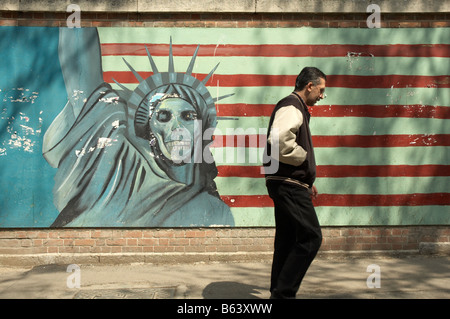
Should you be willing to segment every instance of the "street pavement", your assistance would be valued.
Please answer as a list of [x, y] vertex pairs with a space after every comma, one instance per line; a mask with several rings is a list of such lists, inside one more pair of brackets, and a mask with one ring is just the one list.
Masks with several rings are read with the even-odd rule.
[[[42, 265], [24, 268], [0, 266], [0, 299], [186, 299], [269, 299], [270, 271], [271, 265], [269, 260], [248, 262], [229, 262], [158, 264], [109, 264], [81, 265]], [[354, 257], [316, 257], [304, 279], [296, 299], [450, 299], [450, 256], [414, 255], [399, 257], [366, 256]]]

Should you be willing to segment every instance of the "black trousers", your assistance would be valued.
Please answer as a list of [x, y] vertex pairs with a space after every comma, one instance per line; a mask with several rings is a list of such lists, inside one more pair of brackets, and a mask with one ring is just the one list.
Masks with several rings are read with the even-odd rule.
[[290, 184], [286, 182], [274, 181], [270, 180], [266, 183], [269, 195], [273, 200], [275, 208], [275, 223], [276, 229], [274, 245], [274, 251], [271, 276], [271, 285], [270, 289], [272, 298], [295, 298], [301, 283], [309, 267], [316, 255], [321, 245], [322, 239], [322, 234], [317, 216], [309, 193], [307, 189], [300, 186]]

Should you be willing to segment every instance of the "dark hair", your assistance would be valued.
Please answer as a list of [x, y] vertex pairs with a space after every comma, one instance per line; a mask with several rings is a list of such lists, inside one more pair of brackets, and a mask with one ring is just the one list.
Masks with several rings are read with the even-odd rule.
[[302, 90], [309, 82], [311, 82], [315, 85], [319, 84], [320, 78], [322, 78], [326, 81], [326, 76], [322, 71], [315, 67], [306, 67], [301, 70], [301, 71], [297, 77], [296, 80], [295, 86], [295, 90], [298, 91]]

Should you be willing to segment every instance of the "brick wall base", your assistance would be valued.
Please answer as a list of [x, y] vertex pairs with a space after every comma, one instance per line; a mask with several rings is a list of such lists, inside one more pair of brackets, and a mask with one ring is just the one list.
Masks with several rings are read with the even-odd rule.
[[[174, 229], [10, 229], [0, 229], [0, 266], [26, 266], [44, 264], [92, 264], [101, 263], [105, 264], [142, 262], [147, 263], [168, 263], [229, 261], [243, 261], [272, 260], [274, 228], [218, 228]], [[323, 227], [323, 241], [319, 255], [342, 257], [365, 254], [370, 255], [439, 254], [450, 255], [450, 228], [445, 226], [428, 226], [386, 227]]]

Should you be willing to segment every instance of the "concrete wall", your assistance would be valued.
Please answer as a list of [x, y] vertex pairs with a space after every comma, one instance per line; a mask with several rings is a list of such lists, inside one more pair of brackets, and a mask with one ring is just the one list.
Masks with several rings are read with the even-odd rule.
[[403, 0], [399, 1], [381, 0], [377, 1], [367, 0], [324, 0], [320, 1], [308, 0], [236, 0], [228, 1], [206, 0], [187, 0], [183, 1], [175, 0], [168, 1], [164, 0], [128, 0], [98, 1], [94, 2], [86, 0], [73, 1], [63, 0], [42, 0], [38, 1], [28, 0], [16, 1], [8, 0], [2, 2], [2, 10], [15, 11], [31, 11], [64, 12], [69, 4], [78, 4], [83, 11], [100, 12], [124, 12], [157, 13], [166, 12], [177, 13], [181, 12], [214, 13], [281, 13], [348, 13], [365, 12], [370, 4], [376, 4], [380, 6], [382, 13], [423, 13], [450, 12], [450, 5], [447, 1], [431, 0]]

